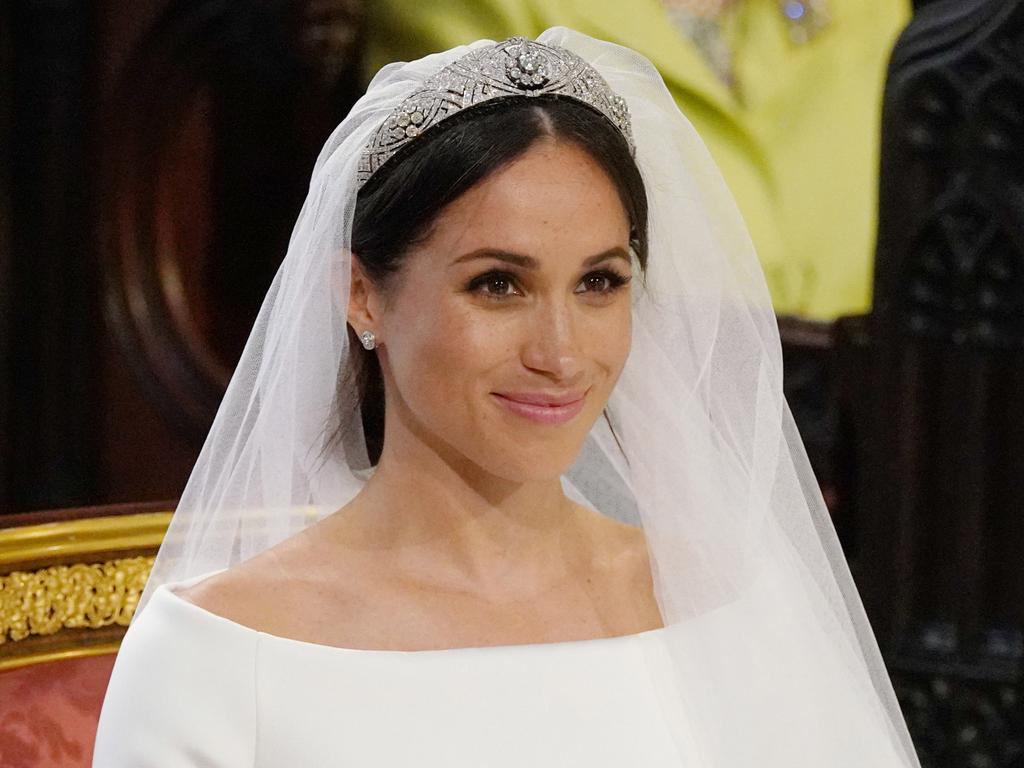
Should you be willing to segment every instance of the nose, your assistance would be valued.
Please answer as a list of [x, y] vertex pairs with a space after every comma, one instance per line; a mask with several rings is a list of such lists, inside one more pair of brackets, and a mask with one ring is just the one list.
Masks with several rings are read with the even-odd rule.
[[526, 327], [521, 356], [524, 366], [570, 386], [582, 372], [583, 368], [578, 335], [577, 321], [572, 308], [564, 301], [553, 298], [537, 303]]

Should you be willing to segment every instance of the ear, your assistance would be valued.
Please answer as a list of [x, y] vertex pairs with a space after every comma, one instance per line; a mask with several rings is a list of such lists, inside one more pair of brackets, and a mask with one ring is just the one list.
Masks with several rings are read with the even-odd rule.
[[351, 261], [351, 281], [348, 312], [347, 319], [357, 336], [363, 332], [369, 330], [373, 332], [377, 338], [377, 344], [381, 343], [380, 315], [381, 301], [377, 289], [367, 276], [357, 256], [353, 253]]

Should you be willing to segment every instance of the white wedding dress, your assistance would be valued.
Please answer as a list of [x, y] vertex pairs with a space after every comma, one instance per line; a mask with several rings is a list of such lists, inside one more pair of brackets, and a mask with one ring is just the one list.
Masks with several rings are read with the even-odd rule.
[[351, 766], [365, 768], [494, 768], [646, 767], [697, 765], [683, 758], [667, 724], [679, 714], [671, 703], [659, 698], [653, 676], [671, 674], [658, 629], [617, 637], [563, 642], [419, 651], [346, 649], [283, 638], [237, 624], [186, 601], [168, 583], [160, 587], [123, 640], [103, 706], [93, 755], [95, 768], [166, 768], [197, 765], [205, 768]]

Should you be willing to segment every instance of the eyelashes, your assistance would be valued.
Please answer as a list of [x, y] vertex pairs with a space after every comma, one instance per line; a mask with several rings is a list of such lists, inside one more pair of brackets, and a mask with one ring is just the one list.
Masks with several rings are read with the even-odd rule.
[[[522, 293], [516, 277], [507, 271], [492, 270], [471, 280], [466, 286], [467, 291], [491, 300], [500, 301], [510, 299]], [[603, 296], [614, 294], [630, 282], [631, 276], [623, 275], [612, 270], [604, 269], [591, 272], [584, 276], [580, 283], [584, 290], [576, 293], [593, 293]], [[510, 291], [519, 291], [518, 294]]]

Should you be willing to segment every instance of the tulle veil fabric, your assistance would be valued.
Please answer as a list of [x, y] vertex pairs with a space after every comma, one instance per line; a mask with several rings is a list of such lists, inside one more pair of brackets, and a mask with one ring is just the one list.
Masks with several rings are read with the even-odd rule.
[[[680, 765], [714, 768], [897, 768], [919, 766], [877, 646], [782, 392], [781, 342], [763, 275], [738, 208], [700, 138], [676, 106], [656, 69], [637, 52], [563, 28], [548, 29], [537, 40], [571, 50], [593, 65], [630, 107], [637, 156], [650, 201], [650, 255], [646, 280], [633, 280], [633, 348], [612, 397], [562, 484], [571, 497], [604, 513], [642, 526], [650, 550], [655, 591], [666, 627], [662, 640], [668, 662], [652, 675], [680, 753]], [[324, 145], [282, 264], [273, 281], [155, 563], [138, 612], [159, 585], [226, 568], [265, 550], [349, 502], [372, 472], [357, 418], [345, 423], [341, 444], [324, 454], [337, 414], [359, 412], [338, 402], [337, 380], [351, 360], [346, 324], [356, 172], [361, 150], [390, 112], [428, 77], [474, 47], [494, 44], [486, 39], [418, 60], [385, 66]]]

